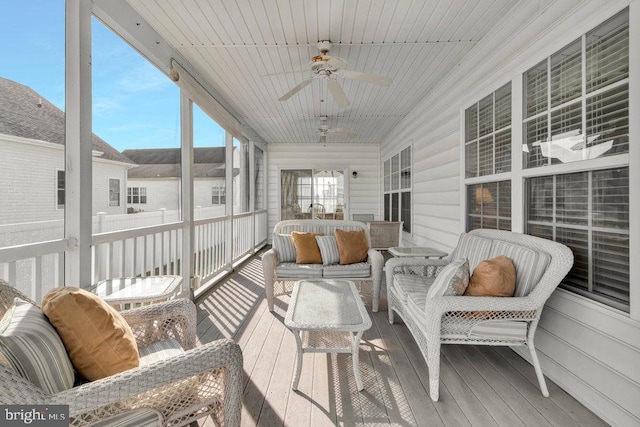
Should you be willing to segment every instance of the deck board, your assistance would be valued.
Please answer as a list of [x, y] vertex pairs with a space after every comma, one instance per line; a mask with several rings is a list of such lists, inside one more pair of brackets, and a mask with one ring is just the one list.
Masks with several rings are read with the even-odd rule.
[[[373, 326], [364, 334], [360, 349], [360, 370], [365, 390], [357, 392], [350, 354], [305, 354], [298, 391], [291, 390], [296, 358], [296, 347], [293, 335], [283, 324], [289, 300], [288, 296], [277, 298], [274, 313], [267, 310], [260, 258], [254, 257], [198, 301], [198, 338], [203, 344], [223, 337], [235, 339], [243, 350], [244, 375], [242, 426], [324, 426], [333, 425], [356, 426], [516, 426], [520, 425], [605, 426], [603, 421], [547, 378], [551, 398], [545, 398], [540, 394], [533, 367], [510, 348], [444, 345], [442, 349], [440, 392], [440, 401], [433, 403], [428, 394], [428, 370], [418, 347], [399, 317], [393, 325], [388, 323], [384, 291], [379, 312], [371, 314]], [[197, 423], [202, 427], [214, 426], [212, 420], [206, 419]], [[370, 310], [371, 298], [367, 295], [363, 299]]]

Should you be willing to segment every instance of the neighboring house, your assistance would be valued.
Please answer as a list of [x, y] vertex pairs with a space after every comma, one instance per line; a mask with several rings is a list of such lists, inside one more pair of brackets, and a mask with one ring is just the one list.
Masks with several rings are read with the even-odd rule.
[[[65, 193], [64, 170], [65, 118], [64, 112], [45, 99], [31, 88], [7, 79], [0, 78], [0, 154], [3, 164], [0, 174], [0, 195], [2, 202], [0, 213], [0, 224], [8, 224], [57, 220], [63, 219]], [[105, 212], [109, 214], [121, 214], [126, 212], [125, 187], [127, 169], [135, 165], [130, 160], [93, 133], [92, 137], [93, 165], [93, 194], [92, 213]]]
[[[180, 203], [180, 195], [181, 153], [179, 148], [167, 148], [163, 149], [128, 149], [121, 153], [134, 162], [139, 166], [128, 170], [127, 187], [127, 207], [129, 212], [156, 211], [160, 209], [175, 210], [179, 209]], [[194, 149], [194, 163], [193, 167], [194, 185], [194, 206], [203, 208], [210, 207], [220, 207], [223, 215], [226, 201], [225, 174], [225, 147], [199, 147]], [[238, 177], [238, 171], [234, 169], [234, 177]]]

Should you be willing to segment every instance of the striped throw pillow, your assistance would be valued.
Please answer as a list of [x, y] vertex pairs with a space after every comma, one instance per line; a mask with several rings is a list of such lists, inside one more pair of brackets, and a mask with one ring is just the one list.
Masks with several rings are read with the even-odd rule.
[[72, 388], [74, 380], [74, 371], [64, 345], [57, 332], [39, 308], [16, 297], [13, 308], [6, 312], [0, 323], [0, 351], [15, 372], [50, 394], [54, 394]]
[[336, 236], [316, 236], [316, 240], [318, 244], [322, 257], [323, 265], [332, 265], [340, 263], [340, 255], [337, 243]]
[[291, 235], [287, 234], [273, 234], [273, 246], [277, 254], [279, 262], [296, 262], [296, 252]]

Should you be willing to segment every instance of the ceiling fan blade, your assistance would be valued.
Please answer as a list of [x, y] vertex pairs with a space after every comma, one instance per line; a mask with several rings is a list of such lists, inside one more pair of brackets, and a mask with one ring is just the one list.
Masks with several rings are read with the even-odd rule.
[[288, 92], [279, 98], [280, 101], [285, 101], [287, 100], [305, 87], [314, 79], [310, 78], [303, 81]]
[[347, 107], [350, 103], [346, 95], [336, 80], [329, 80], [328, 85], [328, 89], [337, 105], [342, 108]]
[[373, 75], [354, 71], [343, 70], [341, 73], [344, 78], [355, 79], [367, 82], [384, 86], [389, 86], [392, 84], [392, 80], [390, 77]]

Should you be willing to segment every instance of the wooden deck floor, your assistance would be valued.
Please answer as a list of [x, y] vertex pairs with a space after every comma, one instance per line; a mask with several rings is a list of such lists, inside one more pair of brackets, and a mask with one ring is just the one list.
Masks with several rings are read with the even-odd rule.
[[[550, 398], [543, 398], [539, 391], [533, 367], [509, 348], [497, 348], [454, 345], [442, 346], [440, 401], [433, 404], [428, 395], [428, 370], [416, 344], [400, 319], [395, 325], [389, 324], [386, 315], [386, 297], [381, 302], [381, 311], [372, 314], [373, 327], [365, 332], [360, 352], [360, 368], [365, 390], [357, 392], [350, 355], [305, 354], [298, 392], [292, 391], [291, 384], [295, 365], [296, 347], [293, 335], [283, 324], [289, 297], [280, 297], [276, 303], [276, 310], [273, 314], [267, 309], [260, 258], [253, 258], [198, 303], [198, 336], [203, 343], [223, 337], [233, 338], [242, 346], [244, 361], [244, 391], [242, 426], [307, 426], [314, 427], [338, 425], [455, 426], [604, 426], [604, 422], [549, 380]], [[214, 425], [210, 419], [199, 423], [207, 427]], [[370, 308], [370, 298], [365, 298], [366, 305]]]

